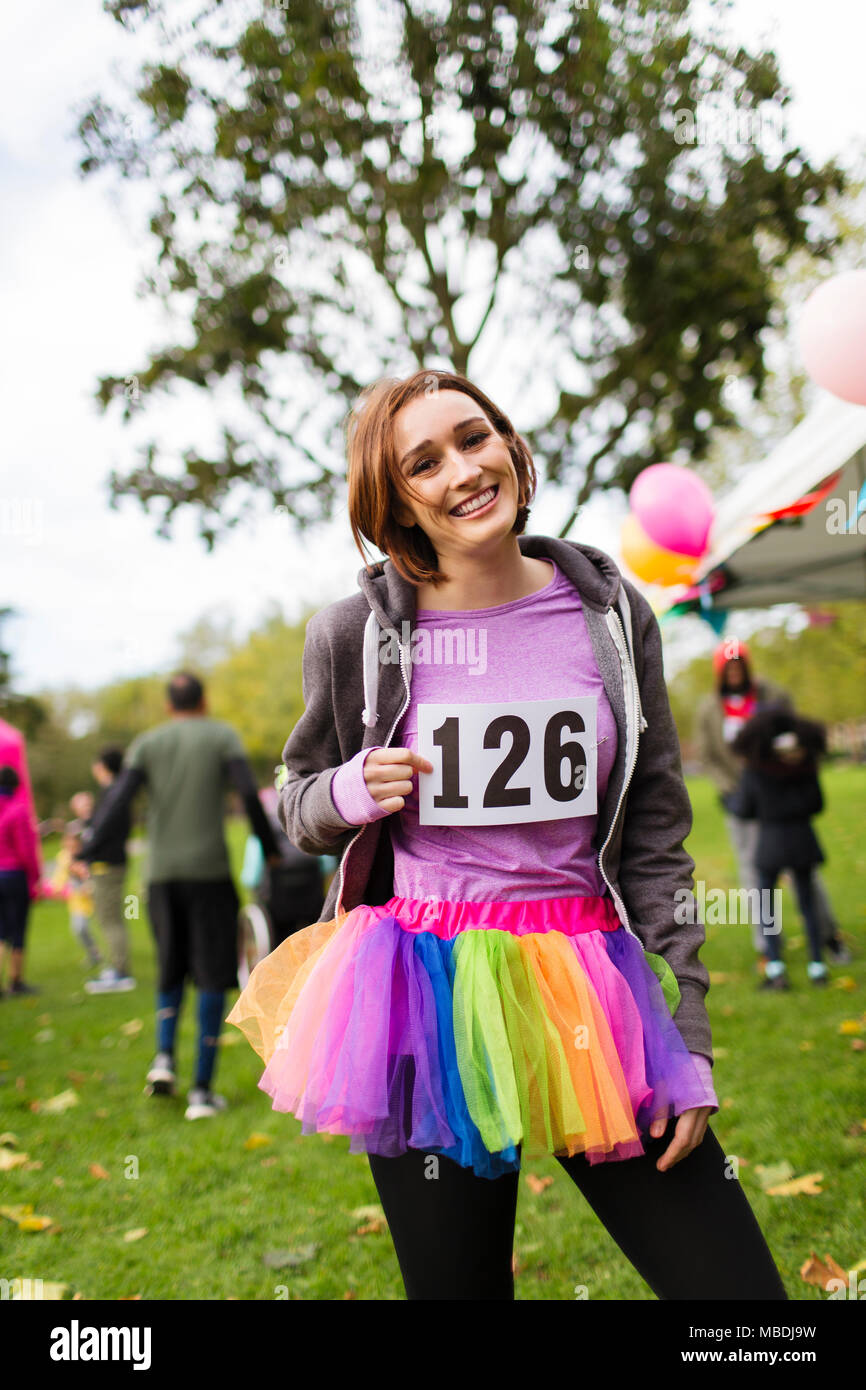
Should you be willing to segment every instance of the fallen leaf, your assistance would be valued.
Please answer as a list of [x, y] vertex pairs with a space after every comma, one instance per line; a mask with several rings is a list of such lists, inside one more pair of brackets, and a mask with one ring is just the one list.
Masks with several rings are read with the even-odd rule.
[[56, 1176], [51, 1180], [55, 1186], [61, 1187], [65, 1185], [65, 1181], [61, 1176]]
[[141, 1293], [136, 1295], [118, 1296], [117, 1301], [140, 1301], [142, 1297]]
[[716, 1058], [726, 1058], [729, 1054], [729, 1049], [725, 1047], [717, 1047], [719, 1046], [713, 1048], [714, 1056]]
[[0, 1171], [7, 1171], [24, 1165], [28, 1162], [29, 1154], [22, 1152], [18, 1152], [4, 1147], [0, 1149]]
[[84, 1084], [88, 1078], [86, 1074], [78, 1071], [70, 1071], [66, 1073], [67, 1079], [74, 1083], [76, 1085]]
[[355, 1235], [378, 1234], [388, 1230], [387, 1223], [384, 1218], [377, 1218], [357, 1228]]
[[148, 1234], [148, 1228], [134, 1228], [125, 1232], [123, 1237], [124, 1242], [129, 1243], [139, 1240]]
[[866, 1041], [858, 1038], [851, 1038], [850, 1045], [851, 1050], [860, 1051], [866, 1050]]
[[128, 1037], [133, 1037], [142, 1031], [143, 1023], [141, 1019], [134, 1018], [120, 1026], [120, 1032]]
[[244, 1142], [243, 1146], [245, 1150], [254, 1150], [273, 1143], [271, 1136], [261, 1133], [252, 1133]]
[[709, 976], [710, 984], [715, 985], [724, 984], [730, 982], [733, 977], [729, 972], [710, 971]]
[[813, 1040], [804, 1040], [799, 1043], [799, 1049], [804, 1052], [814, 1050], [815, 1044]]
[[18, 1225], [19, 1229], [26, 1232], [40, 1231], [54, 1226], [53, 1218], [36, 1215], [32, 1203], [0, 1206], [0, 1214]]
[[79, 1098], [75, 1090], [69, 1089], [46, 1100], [33, 1102], [38, 1108], [39, 1113], [54, 1114], [59, 1114], [79, 1104]]
[[311, 1243], [292, 1250], [274, 1251], [266, 1252], [263, 1256], [263, 1263], [269, 1268], [297, 1267], [315, 1258], [320, 1247], [318, 1243]]
[[813, 1195], [820, 1194], [823, 1190], [820, 1185], [824, 1177], [823, 1173], [819, 1172], [804, 1175], [765, 1189], [768, 1195]]
[[840, 1034], [845, 1035], [860, 1034], [863, 1030], [863, 1023], [858, 1019], [848, 1019], [841, 1022], [838, 1030]]
[[109, 1113], [107, 1109], [102, 1108], [95, 1110], [94, 1114], [96, 1118], [103, 1119], [107, 1119]]
[[36, 1018], [36, 1022], [41, 1026], [48, 1026], [52, 1021], [52, 1017], [50, 1013], [44, 1013]]
[[356, 1208], [351, 1211], [351, 1217], [358, 1219], [371, 1219], [377, 1216], [384, 1215], [383, 1208], [376, 1203]]
[[25, 1216], [33, 1212], [33, 1204], [17, 1204], [15, 1205], [0, 1205], [0, 1214], [8, 1219], [17, 1223], [20, 1220]]
[[92, 1177], [99, 1179], [109, 1179], [110, 1175], [106, 1169], [101, 1165], [97, 1163], [91, 1163], [89, 1166], [89, 1172]]
[[836, 989], [843, 990], [849, 992], [856, 990], [857, 983], [853, 976], [840, 976], [832, 981], [832, 987]]
[[759, 1182], [764, 1189], [793, 1177], [794, 1167], [785, 1159], [769, 1165], [757, 1164], [755, 1170]]
[[804, 1282], [826, 1289], [829, 1280], [833, 1278], [841, 1278], [847, 1285], [847, 1274], [833, 1258], [825, 1254], [823, 1261], [812, 1251], [808, 1260], [801, 1266], [800, 1275]]
[[727, 1109], [732, 1108], [735, 1104], [734, 1098], [729, 1097], [725, 1097], [721, 1102], [721, 1108]]
[[37, 1232], [48, 1229], [54, 1225], [53, 1219], [46, 1216], [40, 1216], [36, 1214], [24, 1217], [18, 1223], [18, 1229], [23, 1232]]
[[540, 1178], [532, 1173], [528, 1173], [526, 1177], [527, 1184], [532, 1192], [537, 1195], [541, 1193], [553, 1183], [553, 1177], [547, 1176]]
[[350, 1290], [346, 1290], [342, 1296], [342, 1301], [353, 1300], [357, 1299], [357, 1295], [354, 1290], [348, 1289]]
[[261, 1167], [270, 1167], [275, 1165], [279, 1162], [278, 1158], [274, 1156], [270, 1156], [261, 1160]]

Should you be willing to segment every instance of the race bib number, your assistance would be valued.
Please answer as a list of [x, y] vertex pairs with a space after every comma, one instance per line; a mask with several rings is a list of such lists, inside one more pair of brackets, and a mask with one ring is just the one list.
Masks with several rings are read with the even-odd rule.
[[596, 697], [523, 702], [418, 705], [418, 751], [433, 764], [433, 774], [419, 774], [419, 820], [422, 825], [494, 825], [553, 820], [593, 814], [597, 811]]

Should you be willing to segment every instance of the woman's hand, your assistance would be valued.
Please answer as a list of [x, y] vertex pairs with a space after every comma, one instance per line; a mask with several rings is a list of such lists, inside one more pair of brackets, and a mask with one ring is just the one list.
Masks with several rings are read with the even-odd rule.
[[[708, 1106], [686, 1110], [678, 1117], [673, 1139], [656, 1164], [657, 1170], [663, 1172], [668, 1170], [684, 1158], [701, 1143], [705, 1134], [709, 1116], [712, 1112], [712, 1107]], [[664, 1134], [668, 1121], [663, 1118], [652, 1121], [650, 1129], [650, 1137], [657, 1138]]]
[[415, 772], [433, 772], [433, 766], [428, 760], [406, 748], [376, 748], [364, 760], [364, 779], [369, 793], [384, 810], [390, 813], [402, 810], [406, 799], [413, 791], [413, 776]]

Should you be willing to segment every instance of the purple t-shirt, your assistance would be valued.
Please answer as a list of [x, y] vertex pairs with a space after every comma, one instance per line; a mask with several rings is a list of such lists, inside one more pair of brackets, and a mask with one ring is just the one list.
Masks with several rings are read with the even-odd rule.
[[[410, 702], [395, 732], [392, 746], [418, 750], [418, 705], [426, 704], [514, 703], [580, 697], [593, 700], [596, 712], [596, 807], [602, 806], [617, 748], [617, 726], [594, 654], [578, 592], [554, 563], [550, 583], [533, 595], [489, 608], [463, 611], [419, 610], [412, 636], [413, 668]], [[606, 892], [592, 841], [597, 828], [597, 813], [554, 820], [490, 826], [424, 826], [419, 823], [418, 774], [403, 810], [392, 817], [390, 829], [394, 853], [394, 895], [404, 898], [455, 901], [513, 901], [575, 896], [600, 896]], [[331, 794], [339, 814], [351, 824], [362, 825], [386, 815], [368, 791], [362, 772], [370, 747], [358, 753], [335, 773]], [[708, 1092], [707, 1104], [717, 1106], [706, 1059], [700, 1058]]]

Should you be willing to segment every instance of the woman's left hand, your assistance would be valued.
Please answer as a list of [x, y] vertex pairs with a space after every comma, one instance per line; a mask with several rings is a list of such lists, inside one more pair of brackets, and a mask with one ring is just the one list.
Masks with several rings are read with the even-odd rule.
[[[684, 1111], [678, 1118], [673, 1138], [655, 1166], [661, 1172], [668, 1170], [683, 1159], [702, 1142], [707, 1126], [709, 1116], [712, 1112], [712, 1107], [707, 1106]], [[663, 1135], [668, 1123], [667, 1119], [657, 1119], [652, 1122], [650, 1129], [650, 1136], [657, 1139]]]

